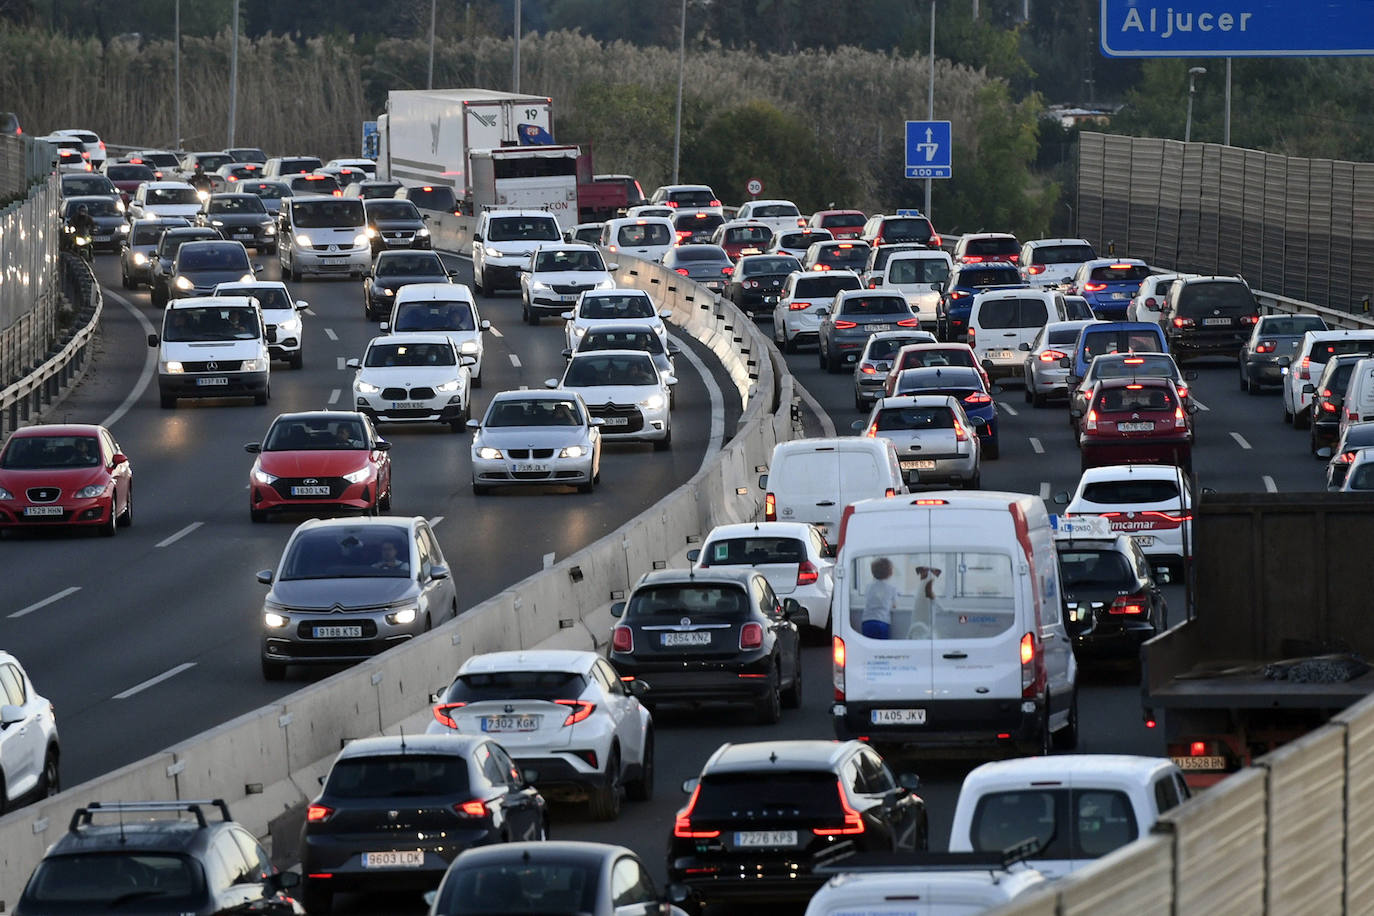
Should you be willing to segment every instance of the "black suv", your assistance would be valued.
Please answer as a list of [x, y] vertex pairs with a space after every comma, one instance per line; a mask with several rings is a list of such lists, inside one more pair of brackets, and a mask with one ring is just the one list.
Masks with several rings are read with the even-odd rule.
[[[92, 803], [74, 812], [67, 833], [50, 848], [28, 882], [14, 910], [15, 916], [103, 912], [196, 916], [247, 913], [283, 916], [305, 912], [281, 891], [298, 884], [299, 874], [277, 871], [255, 836], [231, 820], [227, 805], [219, 799], [211, 801]], [[218, 809], [219, 821], [207, 816], [207, 809]]]
[[683, 784], [691, 799], [677, 814], [669, 841], [667, 872], [670, 883], [688, 890], [695, 907], [720, 902], [766, 902], [808, 899], [828, 878], [815, 869], [857, 852], [924, 851], [928, 845], [928, 820], [924, 801], [914, 791], [919, 781], [911, 773], [895, 778], [875, 749], [857, 741], [794, 740], [722, 745], [707, 761], [699, 777]]
[[801, 703], [802, 683], [799, 626], [809, 623], [807, 611], [793, 599], [779, 600], [763, 575], [755, 569], [724, 567], [710, 570], [661, 570], [644, 574], [626, 602], [615, 602], [610, 611], [620, 621], [613, 631], [608, 658], [622, 677], [632, 677], [650, 685], [644, 704], [652, 709], [661, 703], [745, 703], [756, 709], [762, 723], [778, 722], [782, 707], [797, 708]]
[[1164, 308], [1166, 342], [1169, 350], [1180, 364], [1194, 356], [1234, 356], [1245, 343], [1259, 319], [1258, 305], [1247, 283], [1240, 277], [1208, 276], [1181, 279], [1172, 286]]
[[795, 257], [783, 254], [761, 254], [742, 257], [736, 262], [734, 271], [725, 289], [725, 296], [742, 310], [751, 315], [755, 315], [760, 312], [771, 313], [779, 298], [783, 284], [791, 273], [800, 270], [800, 263]]
[[1150, 562], [1134, 539], [1128, 535], [1113, 534], [1103, 537], [1057, 538], [1056, 543], [1066, 615], [1066, 626], [1076, 658], [1080, 661], [1111, 658], [1131, 660], [1139, 658], [1139, 646], [1167, 626], [1167, 606]]
[[149, 282], [151, 301], [154, 307], [163, 308], [172, 297], [172, 274], [180, 247], [187, 242], [223, 240], [222, 236], [215, 228], [189, 226], [184, 228], [172, 228], [163, 232], [157, 248], [149, 257]]
[[1312, 395], [1310, 430], [1310, 451], [1314, 457], [1324, 457], [1318, 453], [1322, 449], [1334, 446], [1340, 438], [1340, 423], [1344, 405], [1344, 397], [1356, 365], [1368, 356], [1361, 354], [1344, 354], [1333, 357], [1327, 361], [1316, 383], [1303, 385], [1302, 392]]

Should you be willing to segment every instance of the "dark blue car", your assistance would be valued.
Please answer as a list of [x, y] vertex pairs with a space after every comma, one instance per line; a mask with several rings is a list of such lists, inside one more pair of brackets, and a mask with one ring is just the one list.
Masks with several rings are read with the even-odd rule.
[[1072, 292], [1086, 299], [1097, 318], [1104, 320], [1118, 320], [1125, 319], [1128, 305], [1137, 292], [1142, 281], [1150, 275], [1150, 269], [1144, 261], [1137, 259], [1097, 258], [1081, 265], [1072, 283]]
[[1072, 355], [1067, 358], [1071, 379], [1082, 379], [1086, 375], [1088, 366], [1096, 356], [1111, 353], [1168, 353], [1169, 349], [1163, 332], [1159, 325], [1149, 322], [1105, 322], [1089, 325], [1083, 328]]
[[999, 455], [998, 425], [996, 405], [983, 382], [982, 376], [977, 369], [960, 366], [906, 368], [899, 373], [894, 390], [894, 396], [917, 395], [948, 395], [958, 399], [970, 421], [974, 424], [982, 446], [982, 457], [995, 460]]
[[1009, 262], [956, 265], [949, 274], [937, 308], [937, 335], [940, 340], [950, 342], [965, 342], [973, 300], [975, 294], [991, 289], [1026, 286], [1016, 265]]

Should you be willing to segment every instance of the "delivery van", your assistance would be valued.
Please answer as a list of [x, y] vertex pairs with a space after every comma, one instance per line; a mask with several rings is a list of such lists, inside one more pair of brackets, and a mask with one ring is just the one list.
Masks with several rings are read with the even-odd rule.
[[759, 485], [765, 492], [764, 521], [807, 522], [822, 528], [828, 542], [834, 543], [845, 506], [856, 501], [893, 496], [907, 492], [895, 447], [888, 439], [861, 437], [799, 439], [776, 444], [770, 461], [768, 472], [760, 477]]

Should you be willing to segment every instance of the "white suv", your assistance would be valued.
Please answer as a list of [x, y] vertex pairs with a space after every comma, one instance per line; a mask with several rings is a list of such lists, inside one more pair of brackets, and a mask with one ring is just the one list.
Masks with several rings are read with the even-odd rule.
[[37, 693], [19, 662], [7, 652], [0, 650], [0, 813], [6, 812], [22, 799], [48, 797], [59, 792], [59, 742], [52, 703]]
[[527, 268], [534, 251], [542, 245], [561, 242], [563, 238], [557, 219], [547, 211], [495, 210], [482, 212], [473, 234], [472, 252], [475, 292], [490, 294], [501, 288], [519, 288], [521, 271]]
[[597, 248], [583, 244], [552, 245], [537, 248], [529, 260], [529, 268], [521, 273], [522, 319], [534, 326], [545, 316], [560, 316], [574, 306], [586, 291], [615, 289], [615, 283], [609, 273], [618, 269], [618, 263], [606, 264]]
[[[1107, 518], [1114, 533], [1131, 535], [1151, 562], [1170, 562], [1180, 568], [1193, 549], [1191, 481], [1176, 466], [1114, 465], [1085, 470], [1064, 513], [1065, 517], [1095, 515]], [[1058, 502], [1065, 502], [1065, 495], [1061, 493]]]
[[487, 735], [494, 737], [524, 771], [534, 770], [534, 783], [546, 798], [563, 801], [587, 800], [596, 820], [614, 820], [619, 814], [622, 787], [633, 801], [649, 800], [653, 792], [654, 742], [652, 717], [637, 698], [643, 688], [639, 681], [622, 681], [607, 661], [591, 651], [540, 650], [497, 652], [473, 656], [461, 665], [451, 686], [432, 697], [434, 720], [427, 733]]

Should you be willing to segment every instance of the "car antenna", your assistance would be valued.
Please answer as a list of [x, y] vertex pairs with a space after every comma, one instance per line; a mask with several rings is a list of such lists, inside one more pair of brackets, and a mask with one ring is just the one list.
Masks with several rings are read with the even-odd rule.
[[116, 805], [119, 818], [120, 837], [119, 842], [124, 845], [127, 841], [122, 814], [123, 803], [122, 802]]
[[770, 753], [769, 759], [770, 763], [776, 763], [778, 758], [775, 750]]
[[407, 748], [405, 740], [404, 730], [404, 726], [398, 726], [400, 737], [400, 747], [403, 754], [406, 752]]

